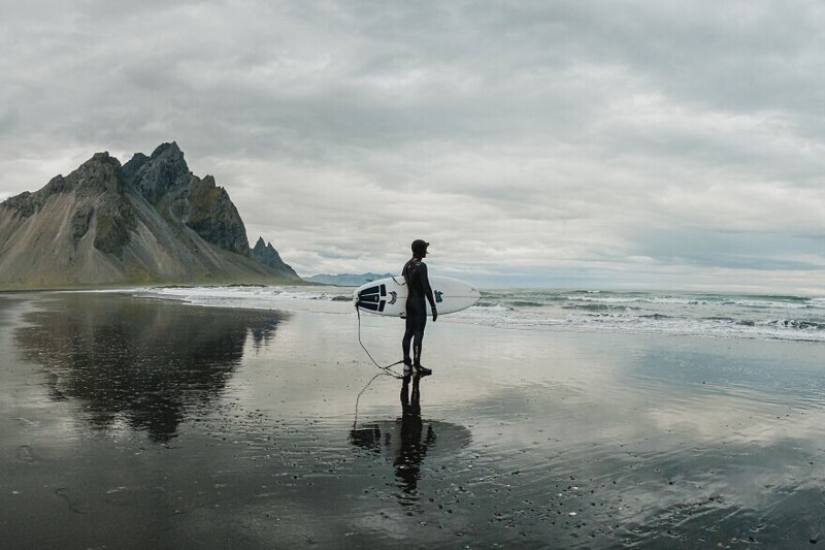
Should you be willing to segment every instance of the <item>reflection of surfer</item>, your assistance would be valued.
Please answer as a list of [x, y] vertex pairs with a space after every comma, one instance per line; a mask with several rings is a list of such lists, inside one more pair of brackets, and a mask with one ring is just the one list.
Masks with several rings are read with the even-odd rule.
[[[403, 380], [400, 398], [402, 407], [401, 430], [401, 445], [397, 452], [394, 462], [396, 473], [401, 482], [403, 491], [408, 494], [416, 492], [419, 476], [420, 465], [426, 454], [428, 447], [435, 439], [432, 426], [428, 426], [426, 435], [422, 440], [423, 430], [423, 423], [421, 417], [419, 382], [420, 376], [411, 377], [406, 375]], [[410, 392], [410, 382], [412, 378], [412, 392]]]
[[[358, 426], [358, 407], [356, 403], [356, 416], [349, 438], [351, 443], [363, 451], [359, 456], [379, 459], [381, 465], [387, 465], [391, 459], [395, 475], [394, 493], [402, 506], [414, 506], [421, 498], [418, 483], [421, 478], [421, 465], [425, 458], [454, 453], [471, 443], [471, 434], [467, 428], [449, 423], [429, 420], [425, 423], [422, 419], [420, 395], [420, 376], [403, 376], [400, 393], [401, 413], [399, 418]], [[372, 378], [359, 395], [359, 398], [374, 381], [383, 378], [383, 372]]]

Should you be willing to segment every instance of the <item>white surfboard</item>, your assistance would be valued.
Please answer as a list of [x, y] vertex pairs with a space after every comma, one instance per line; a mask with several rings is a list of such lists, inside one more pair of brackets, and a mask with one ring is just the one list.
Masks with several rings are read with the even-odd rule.
[[[403, 278], [399, 276], [380, 279], [363, 285], [354, 291], [354, 300], [356, 307], [363, 311], [388, 316], [404, 316], [406, 308], [407, 287]], [[480, 299], [480, 292], [468, 283], [447, 277], [433, 276], [429, 278], [439, 315], [452, 313], [466, 309], [475, 304]], [[427, 303], [427, 313], [431, 314], [429, 303]]]

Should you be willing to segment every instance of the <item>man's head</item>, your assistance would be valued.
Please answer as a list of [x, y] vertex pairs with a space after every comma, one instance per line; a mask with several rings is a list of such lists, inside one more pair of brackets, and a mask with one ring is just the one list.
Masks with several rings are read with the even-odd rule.
[[423, 258], [427, 256], [427, 249], [429, 245], [426, 241], [419, 239], [413, 241], [411, 247], [413, 256], [419, 258]]

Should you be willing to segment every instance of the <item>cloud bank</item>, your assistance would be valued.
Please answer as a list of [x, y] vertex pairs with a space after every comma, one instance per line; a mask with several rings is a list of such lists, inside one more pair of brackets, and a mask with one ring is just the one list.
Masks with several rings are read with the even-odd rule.
[[0, 146], [0, 198], [41, 187], [55, 174], [69, 172], [97, 151], [106, 150], [125, 161], [136, 151], [150, 152], [160, 142], [177, 140], [195, 174], [212, 174], [230, 192], [253, 240], [262, 234], [299, 273], [397, 271], [407, 257], [409, 242], [420, 237], [432, 242], [431, 269], [490, 285], [713, 287], [825, 293], [825, 120], [820, 116], [825, 62], [825, 8], [813, 0], [650, 3], [641, 1], [595, 2], [331, 2], [197, 1], [117, 3], [100, 0], [3, 2], [0, 21]]

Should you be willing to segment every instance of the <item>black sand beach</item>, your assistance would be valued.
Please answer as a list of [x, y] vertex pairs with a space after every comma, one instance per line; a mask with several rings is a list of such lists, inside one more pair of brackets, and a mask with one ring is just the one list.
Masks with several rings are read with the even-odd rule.
[[[359, 347], [355, 313], [286, 312], [209, 308], [109, 294], [41, 294], [0, 294], [0, 544], [3, 548], [236, 549], [293, 548], [799, 548], [825, 544], [825, 350], [820, 343], [562, 330], [514, 330], [440, 322], [428, 326], [424, 356], [435, 375], [406, 381], [380, 373]], [[376, 359], [398, 360], [402, 325], [393, 319], [364, 317], [362, 339]]]

